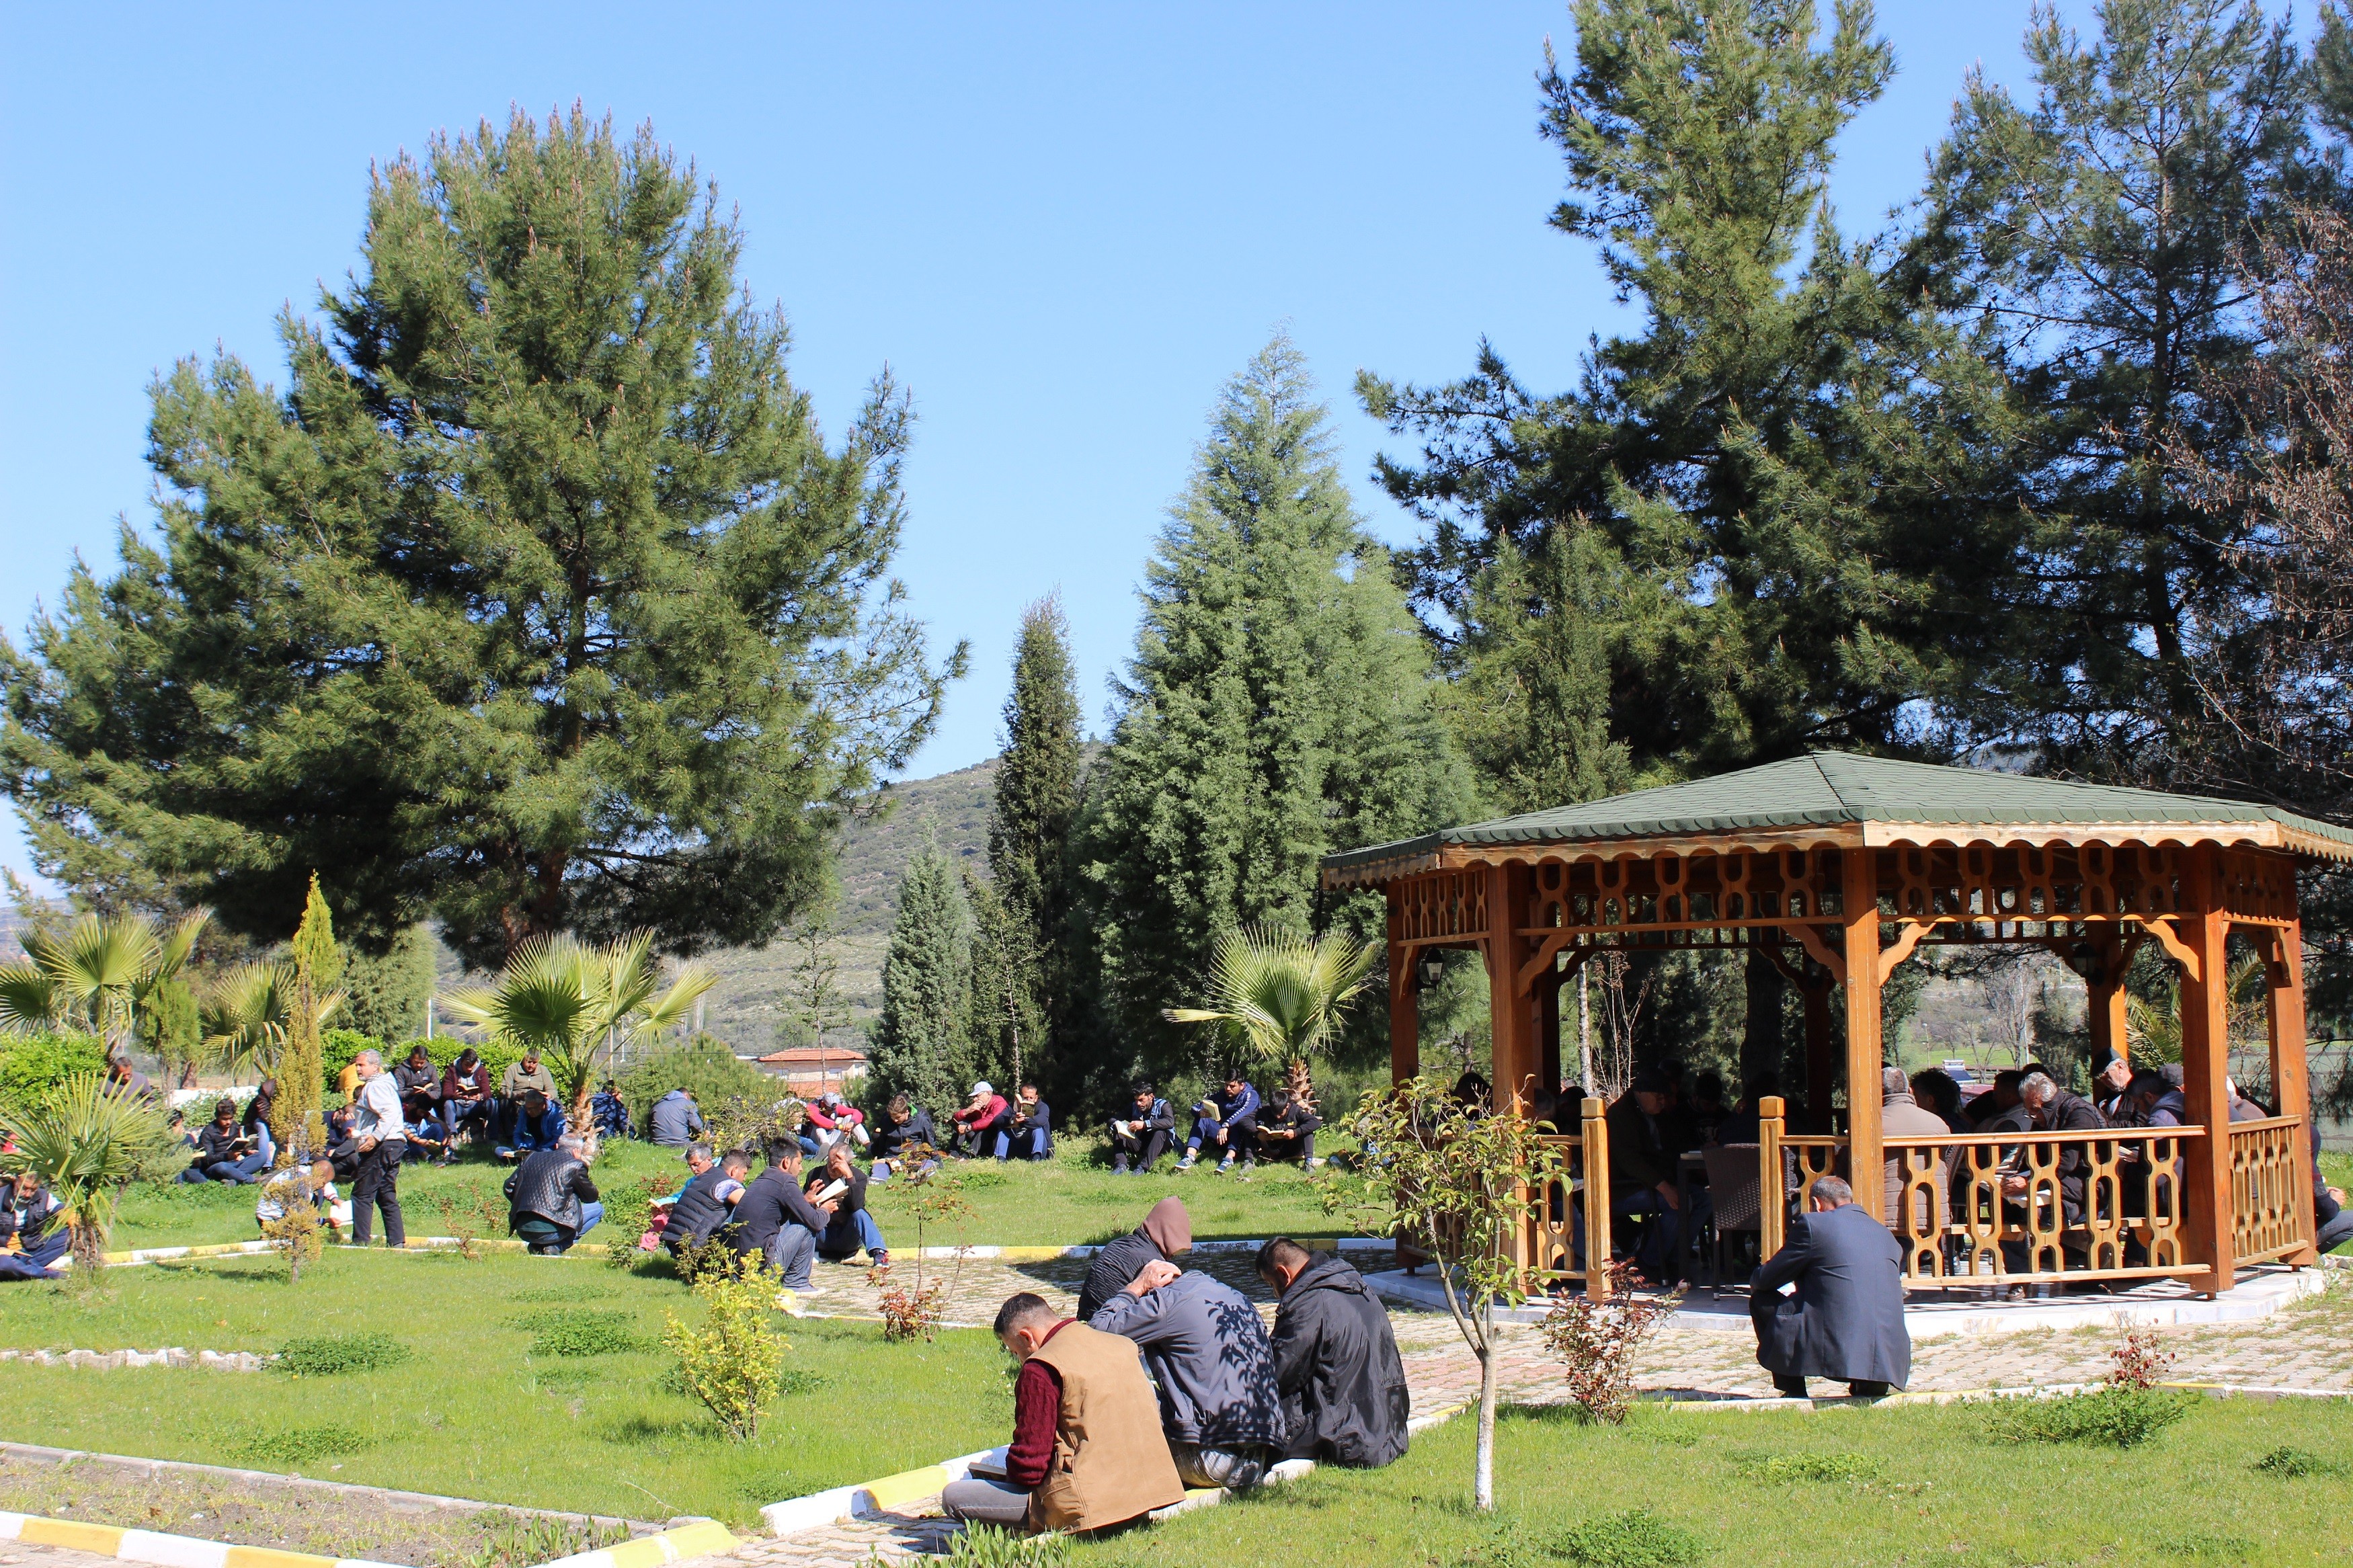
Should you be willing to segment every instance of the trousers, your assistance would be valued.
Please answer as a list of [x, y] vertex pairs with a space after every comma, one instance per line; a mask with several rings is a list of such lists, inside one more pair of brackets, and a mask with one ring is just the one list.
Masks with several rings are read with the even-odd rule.
[[397, 1190], [398, 1173], [406, 1150], [405, 1138], [381, 1141], [374, 1150], [361, 1152], [353, 1192], [353, 1240], [362, 1247], [372, 1241], [375, 1213], [381, 1210], [387, 1245], [397, 1247], [406, 1245], [405, 1223]]

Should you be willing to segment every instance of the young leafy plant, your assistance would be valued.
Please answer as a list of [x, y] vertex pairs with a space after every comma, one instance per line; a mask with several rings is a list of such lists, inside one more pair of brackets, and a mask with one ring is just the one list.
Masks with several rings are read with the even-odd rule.
[[778, 1394], [783, 1358], [790, 1344], [768, 1326], [777, 1286], [762, 1258], [754, 1252], [724, 1262], [713, 1261], [698, 1270], [692, 1289], [707, 1308], [703, 1324], [697, 1329], [669, 1314], [664, 1341], [678, 1357], [680, 1377], [688, 1391], [709, 1408], [729, 1437], [744, 1442], [755, 1436], [762, 1415]]

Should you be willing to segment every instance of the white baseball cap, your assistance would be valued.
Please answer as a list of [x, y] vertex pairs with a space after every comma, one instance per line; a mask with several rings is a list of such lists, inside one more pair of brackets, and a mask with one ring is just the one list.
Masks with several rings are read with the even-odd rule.
[[975, 1096], [990, 1094], [995, 1092], [992, 1086], [986, 1080], [979, 1080], [975, 1083], [969, 1092]]

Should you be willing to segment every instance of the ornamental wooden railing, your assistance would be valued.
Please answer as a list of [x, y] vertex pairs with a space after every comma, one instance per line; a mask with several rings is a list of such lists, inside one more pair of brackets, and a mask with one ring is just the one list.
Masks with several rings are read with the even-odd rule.
[[1530, 1268], [1553, 1281], [1574, 1280], [1596, 1300], [1609, 1294], [1612, 1242], [1609, 1180], [1608, 1133], [1605, 1101], [1588, 1097], [1582, 1101], [1577, 1132], [1540, 1136], [1538, 1142], [1560, 1152], [1561, 1173], [1531, 1194], [1525, 1258]]
[[1786, 1102], [1779, 1097], [1763, 1097], [1759, 1102], [1760, 1194], [1779, 1194], [1780, 1201], [1761, 1201], [1759, 1206], [1759, 1258], [1768, 1258], [1783, 1246], [1788, 1217], [1803, 1205], [1803, 1192], [1820, 1175], [1846, 1173], [1848, 1139], [1842, 1136], [1792, 1134], [1786, 1131]]
[[2234, 1256], [2241, 1264], [2261, 1261], [2300, 1249], [2306, 1244], [2299, 1185], [2312, 1182], [2309, 1145], [2301, 1117], [2276, 1117], [2231, 1124], [2228, 1131]]

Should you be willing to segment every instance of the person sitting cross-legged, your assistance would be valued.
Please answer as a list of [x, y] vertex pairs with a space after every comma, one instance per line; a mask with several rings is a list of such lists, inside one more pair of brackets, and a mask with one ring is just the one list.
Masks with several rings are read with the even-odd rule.
[[526, 1241], [533, 1254], [561, 1255], [602, 1220], [605, 1208], [583, 1156], [584, 1142], [577, 1134], [567, 1132], [559, 1137], [554, 1148], [530, 1152], [502, 1185], [510, 1204], [510, 1232]]
[[529, 1153], [553, 1150], [567, 1130], [564, 1110], [536, 1089], [525, 1090], [516, 1109], [508, 1142], [495, 1148], [496, 1157], [502, 1161], [517, 1161]]
[[43, 1272], [40, 1277], [67, 1252], [71, 1237], [63, 1217], [64, 1205], [32, 1170], [23, 1170], [0, 1185], [0, 1250]]
[[1041, 1297], [1023, 1291], [1004, 1302], [992, 1326], [998, 1342], [1021, 1367], [1016, 1380], [1014, 1428], [1003, 1481], [973, 1478], [950, 1483], [941, 1494], [942, 1509], [953, 1520], [1039, 1531], [1087, 1532], [1123, 1524], [1182, 1500], [1185, 1489], [1165, 1443], [1157, 1404], [1133, 1342], [1058, 1316]]
[[802, 1186], [813, 1205], [832, 1204], [833, 1209], [828, 1225], [817, 1240], [818, 1257], [841, 1263], [863, 1248], [875, 1270], [885, 1270], [890, 1265], [887, 1244], [865, 1201], [868, 1178], [853, 1166], [849, 1142], [836, 1142]]
[[615, 1080], [607, 1079], [591, 1100], [591, 1128], [600, 1139], [625, 1140], [630, 1136], [630, 1122], [628, 1110]]
[[1000, 1162], [1009, 1157], [1030, 1161], [1051, 1158], [1051, 1112], [1035, 1083], [1024, 1082], [1019, 1086], [1003, 1131], [996, 1136], [995, 1155]]
[[414, 1045], [405, 1061], [392, 1070], [395, 1086], [400, 1096], [404, 1121], [411, 1125], [423, 1121], [440, 1121], [441, 1074], [433, 1068], [425, 1045]]
[[1238, 1291], [1207, 1273], [1180, 1270], [1173, 1262], [1153, 1261], [1089, 1320], [1089, 1327], [1134, 1342], [1158, 1390], [1165, 1431], [1179, 1476], [1189, 1486], [1248, 1489], [1261, 1480], [1286, 1437], [1269, 1337], [1252, 1304]]
[[215, 1104], [213, 1120], [197, 1134], [196, 1148], [190, 1165], [176, 1178], [180, 1183], [195, 1184], [209, 1181], [249, 1184], [258, 1182], [267, 1166], [267, 1159], [241, 1124], [237, 1101], [223, 1096]]
[[[872, 1180], [885, 1183], [905, 1164], [910, 1150], [938, 1150], [937, 1131], [929, 1112], [913, 1106], [908, 1094], [902, 1092], [891, 1098], [871, 1135]], [[937, 1165], [935, 1155], [924, 1155], [923, 1169]]]
[[784, 1289], [803, 1297], [824, 1293], [812, 1283], [811, 1271], [818, 1237], [828, 1232], [838, 1204], [812, 1204], [800, 1186], [803, 1152], [796, 1138], [786, 1134], [770, 1141], [765, 1151], [770, 1166], [749, 1184], [736, 1206], [737, 1224], [729, 1241], [738, 1255], [757, 1254], [775, 1270]]
[[508, 1065], [501, 1078], [501, 1092], [495, 1105], [493, 1136], [499, 1142], [512, 1143], [514, 1123], [522, 1113], [528, 1095], [534, 1090], [550, 1101], [555, 1099], [559, 1089], [551, 1071], [543, 1065], [537, 1046], [529, 1046], [520, 1059]]
[[1113, 1158], [1113, 1173], [1147, 1173], [1172, 1145], [1175, 1115], [1171, 1102], [1158, 1095], [1151, 1083], [1135, 1084], [1130, 1110], [1110, 1122]]
[[973, 1084], [968, 1103], [952, 1114], [954, 1128], [951, 1152], [960, 1157], [977, 1157], [993, 1153], [995, 1138], [1010, 1121], [1009, 1102], [985, 1079]]
[[1191, 1170], [1204, 1147], [1216, 1148], [1221, 1156], [1216, 1171], [1221, 1174], [1233, 1168], [1239, 1156], [1245, 1171], [1254, 1168], [1257, 1147], [1257, 1116], [1262, 1103], [1257, 1092], [1239, 1072], [1228, 1076], [1221, 1093], [1206, 1097], [1195, 1106], [1197, 1120], [1185, 1153], [1176, 1169], [1179, 1173]]
[[492, 1119], [492, 1087], [487, 1065], [473, 1047], [464, 1047], [442, 1075], [440, 1109], [448, 1143], [453, 1148], [470, 1124]]
[[705, 1125], [693, 1093], [682, 1088], [674, 1088], [659, 1098], [649, 1112], [649, 1137], [657, 1145], [683, 1148], [704, 1136]]
[[749, 1159], [739, 1150], [716, 1158], [708, 1143], [691, 1144], [681, 1158], [690, 1170], [690, 1179], [680, 1193], [655, 1205], [660, 1221], [660, 1243], [675, 1257], [683, 1257], [690, 1247], [702, 1247], [732, 1223], [749, 1173]]
[[1332, 1254], [1315, 1253], [1289, 1237], [1275, 1237], [1261, 1247], [1256, 1259], [1257, 1274], [1280, 1298], [1271, 1342], [1287, 1439], [1282, 1457], [1357, 1468], [1385, 1467], [1407, 1452], [1411, 1401], [1387, 1310], [1367, 1291], [1358, 1269]]
[[1271, 1161], [1297, 1158], [1304, 1170], [1315, 1170], [1323, 1162], [1314, 1153], [1314, 1135], [1323, 1124], [1311, 1108], [1294, 1099], [1289, 1086], [1279, 1086], [1271, 1091], [1270, 1100], [1258, 1123], [1256, 1133], [1259, 1152]]
[[1786, 1396], [1804, 1398], [1809, 1376], [1846, 1383], [1855, 1396], [1876, 1397], [1908, 1382], [1911, 1349], [1905, 1316], [1901, 1245], [1883, 1224], [1853, 1204], [1851, 1185], [1839, 1177], [1825, 1174], [1810, 1185], [1808, 1212], [1789, 1219], [1784, 1246], [1755, 1273], [1749, 1304], [1758, 1343], [1756, 1359], [1774, 1376], [1777, 1388]]

